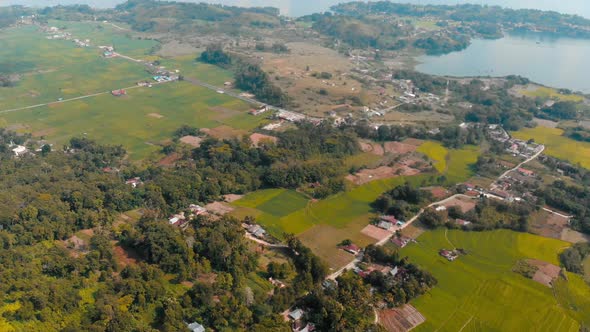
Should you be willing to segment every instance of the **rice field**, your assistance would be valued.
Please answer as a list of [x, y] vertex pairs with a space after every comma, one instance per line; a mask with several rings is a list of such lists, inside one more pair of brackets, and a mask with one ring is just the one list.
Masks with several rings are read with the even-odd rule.
[[[0, 42], [0, 70], [22, 76], [14, 88], [0, 88], [0, 126], [41, 137], [60, 147], [74, 136], [86, 136], [104, 144], [121, 144], [129, 153], [131, 160], [138, 161], [152, 156], [160, 157], [160, 144], [170, 138], [174, 130], [184, 124], [202, 128], [225, 128], [236, 133], [250, 131], [265, 121], [265, 116], [252, 116], [248, 114], [249, 105], [237, 99], [185, 82], [178, 82], [156, 85], [152, 88], [137, 88], [135, 83], [151, 78], [143, 64], [120, 58], [105, 59], [95, 45], [114, 45], [121, 53], [133, 56], [147, 55], [157, 43], [153, 41], [136, 39], [106, 24], [91, 22], [50, 22], [73, 34], [73, 38], [89, 38], [94, 47], [77, 48], [71, 40], [48, 40], [45, 34], [30, 26], [4, 30]], [[170, 66], [177, 64], [202, 80], [217, 83], [228, 78], [229, 72], [213, 66], [193, 63], [196, 56], [191, 59], [167, 59], [166, 64]], [[113, 97], [109, 91], [127, 87], [127, 96]], [[57, 103], [58, 100], [74, 98], [91, 95], [87, 98]], [[30, 109], [11, 110], [32, 105], [45, 105]]]
[[583, 167], [590, 169], [590, 143], [586, 142], [580, 142], [563, 136], [563, 130], [558, 128], [550, 128], [538, 126], [534, 128], [524, 128], [519, 131], [511, 133], [516, 138], [526, 140], [533, 139], [538, 143], [544, 144], [546, 147], [545, 154], [570, 162], [574, 164], [579, 164]]
[[[512, 268], [517, 260], [525, 258], [534, 258], [558, 265], [558, 253], [571, 244], [562, 241], [540, 237], [534, 235], [503, 230], [487, 232], [473, 232], [439, 230], [424, 232], [418, 239], [416, 244], [411, 244], [401, 251], [402, 256], [408, 256], [411, 261], [431, 272], [439, 281], [438, 285], [427, 294], [411, 302], [426, 318], [426, 322], [418, 327], [416, 331], [479, 331], [483, 330], [508, 331], [578, 331], [582, 317], [590, 317], [590, 312], [587, 306], [590, 287], [582, 282], [580, 277], [568, 273], [568, 281], [563, 281], [559, 293], [563, 294], [562, 298], [555, 298], [552, 289], [512, 272]], [[468, 254], [450, 262], [438, 255], [438, 251], [444, 248], [464, 248]], [[565, 302], [576, 302], [577, 306], [564, 306]]]
[[475, 163], [480, 153], [479, 147], [467, 145], [460, 149], [448, 149], [438, 142], [428, 141], [418, 147], [417, 151], [425, 155], [433, 161], [434, 168], [441, 174], [445, 175], [449, 184], [453, 184], [467, 180], [474, 174], [471, 165]]

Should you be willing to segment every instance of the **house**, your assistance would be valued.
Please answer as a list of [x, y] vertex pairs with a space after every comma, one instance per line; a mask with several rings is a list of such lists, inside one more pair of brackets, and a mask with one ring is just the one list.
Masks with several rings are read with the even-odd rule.
[[269, 110], [268, 106], [265, 105], [261, 107], [262, 108], [251, 110], [249, 113], [252, 115], [256, 116], [261, 114]]
[[300, 322], [298, 322], [294, 324], [292, 330], [295, 332], [312, 332], [316, 330], [315, 325], [312, 323], [308, 323], [303, 326], [304, 325]]
[[463, 185], [465, 186], [467, 191], [470, 191], [475, 190], [476, 186], [470, 183], [464, 183]]
[[387, 215], [383, 215], [381, 216], [380, 217], [380, 221], [388, 222], [392, 224], [394, 224], [398, 221], [395, 216]]
[[354, 244], [350, 244], [350, 245], [343, 246], [340, 248], [354, 255], [358, 255], [360, 253], [361, 249], [361, 248]]
[[518, 168], [518, 172], [522, 175], [531, 177], [534, 176], [535, 173], [533, 171], [523, 168]]
[[207, 210], [199, 205], [191, 204], [189, 207], [189, 209], [194, 216], [198, 216], [203, 214], [207, 212]]
[[289, 311], [288, 317], [293, 320], [296, 321], [302, 319], [305, 313], [302, 309], [296, 309], [290, 312]]
[[121, 89], [117, 90], [115, 90], [111, 91], [112, 95], [118, 97], [118, 96], [122, 96], [127, 94], [126, 91], [127, 90]]
[[284, 288], [287, 286], [284, 283], [276, 279], [274, 279], [271, 277], [267, 279], [269, 280], [269, 282], [274, 286], [280, 288]]
[[200, 324], [196, 322], [192, 322], [194, 323], [187, 324], [188, 329], [193, 332], [205, 332], [205, 328]]
[[28, 151], [26, 147], [21, 145], [17, 145], [16, 147], [12, 149], [12, 151], [15, 155], [16, 157], [20, 157], [26, 154]]
[[377, 224], [377, 227], [381, 228], [385, 230], [390, 230], [393, 226], [393, 224], [391, 222], [381, 221]]
[[248, 232], [258, 238], [262, 238], [266, 235], [266, 231], [259, 225], [253, 224], [247, 227], [248, 231]]
[[406, 224], [405, 223], [405, 222], [401, 220], [398, 220], [395, 224], [395, 225], [400, 227]]
[[458, 254], [453, 250], [454, 251], [443, 249], [442, 248], [439, 252], [439, 254], [447, 259], [447, 260], [452, 261], [456, 260], [458, 258]]
[[169, 218], [169, 224], [172, 225], [179, 226], [183, 225], [186, 221], [186, 219], [183, 212], [174, 215]]
[[472, 223], [469, 221], [468, 221], [461, 219], [456, 219], [455, 222], [458, 225], [462, 226], [466, 226]]
[[143, 183], [139, 177], [137, 177], [130, 179], [126, 180], [125, 184], [130, 185], [133, 187], [131, 188], [136, 188], [141, 185], [143, 184]]
[[389, 272], [392, 277], [394, 277], [398, 274], [399, 270], [400, 269], [396, 266]]
[[439, 212], [446, 211], [447, 209], [446, 207], [441, 205], [442, 206], [437, 206], [435, 209], [435, 211]]
[[401, 236], [399, 237], [395, 236], [397, 237], [393, 237], [391, 241], [396, 245], [401, 248], [403, 248], [412, 241], [412, 239], [407, 237]]

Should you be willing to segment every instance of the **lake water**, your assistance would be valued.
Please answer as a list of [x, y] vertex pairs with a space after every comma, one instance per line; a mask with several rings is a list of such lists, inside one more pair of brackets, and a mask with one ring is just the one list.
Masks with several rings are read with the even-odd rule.
[[[514, 8], [532, 8], [544, 10], [553, 10], [565, 13], [581, 15], [590, 18], [590, 0], [401, 0], [398, 2], [421, 4], [453, 4], [470, 3], [496, 5]], [[271, 6], [279, 8], [283, 14], [293, 16], [300, 16], [328, 10], [330, 6], [343, 2], [349, 2], [346, 0], [208, 0], [187, 0], [190, 2], [202, 2], [219, 3], [228, 5], [247, 6]], [[0, 5], [9, 4], [21, 4], [39, 6], [49, 6], [57, 4], [73, 4], [80, 3], [102, 8], [112, 7], [120, 3], [124, 3], [124, 0], [0, 0]]]
[[508, 35], [502, 39], [494, 40], [473, 40], [472, 44], [465, 50], [441, 56], [423, 56], [416, 59], [422, 63], [415, 68], [419, 71], [437, 75], [464, 76], [503, 76], [513, 74], [524, 76], [535, 82], [558, 88], [565, 88], [590, 93], [590, 40], [566, 38], [556, 38], [540, 33], [518, 33]]

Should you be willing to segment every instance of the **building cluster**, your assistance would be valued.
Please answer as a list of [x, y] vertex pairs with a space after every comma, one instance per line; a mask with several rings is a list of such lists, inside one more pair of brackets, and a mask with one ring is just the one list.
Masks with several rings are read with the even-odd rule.
[[499, 125], [489, 125], [488, 128], [488, 133], [491, 139], [503, 143], [507, 145], [506, 151], [514, 156], [519, 156], [527, 159], [533, 156], [540, 151], [542, 151], [543, 147], [542, 145], [513, 138]]
[[117, 56], [117, 52], [116, 54], [113, 46], [99, 46], [99, 49], [101, 49], [103, 57], [108, 58], [112, 58]]
[[439, 255], [445, 258], [449, 261], [454, 261], [458, 258], [460, 257], [461, 251], [456, 249], [454, 250], [441, 249], [439, 252]]
[[291, 323], [292, 331], [295, 332], [312, 332], [316, 330], [316, 328], [314, 324], [310, 322], [307, 322], [306, 313], [303, 309], [297, 308], [288, 312], [287, 316]]
[[489, 193], [501, 198], [509, 202], [525, 200], [533, 202], [536, 201], [533, 191], [535, 187], [533, 182], [537, 181], [537, 174], [533, 171], [522, 167], [509, 173], [505, 176], [495, 182], [491, 187]]
[[169, 217], [168, 221], [170, 225], [181, 227], [186, 227], [187, 223], [200, 215], [203, 215], [207, 213], [207, 210], [199, 205], [191, 204], [188, 209], [188, 214], [183, 211], [173, 215]]
[[389, 231], [395, 231], [404, 225], [405, 225], [405, 221], [399, 220], [394, 216], [390, 215], [381, 215], [378, 220], [376, 226], [382, 229]]
[[43, 27], [41, 28], [43, 32], [47, 34], [47, 39], [52, 40], [64, 39], [67, 40], [71, 39], [72, 35], [68, 32], [66, 32], [56, 27], [52, 26], [50, 27]]
[[76, 46], [81, 47], [90, 47], [90, 40], [88, 39], [83, 40], [77, 39], [75, 39], [73, 40], [76, 45]]
[[395, 266], [383, 265], [375, 263], [371, 263], [369, 264], [365, 263], [361, 263], [353, 269], [354, 273], [355, 273], [363, 278], [367, 278], [371, 273], [375, 272], [379, 272], [384, 275], [388, 275], [395, 278], [404, 278], [407, 274], [404, 268], [399, 266]]

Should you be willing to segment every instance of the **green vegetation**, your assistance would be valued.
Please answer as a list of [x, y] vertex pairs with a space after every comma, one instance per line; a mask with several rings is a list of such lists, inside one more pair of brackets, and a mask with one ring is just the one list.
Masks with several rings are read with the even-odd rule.
[[447, 168], [447, 160], [448, 150], [441, 144], [437, 142], [432, 141], [428, 141], [423, 144], [419, 147], [418, 147], [417, 151], [422, 153], [435, 162], [433, 165], [436, 170], [440, 173], [444, 173]]
[[519, 91], [524, 95], [532, 98], [553, 99], [559, 99], [560, 101], [581, 102], [585, 99], [583, 96], [572, 94], [564, 94], [560, 93], [557, 89], [546, 87], [539, 87], [533, 90], [524, 89]]
[[544, 144], [546, 147], [545, 154], [567, 161], [574, 164], [579, 164], [583, 167], [590, 169], [590, 143], [584, 142], [579, 142], [563, 136], [563, 130], [558, 128], [539, 127], [533, 128], [525, 128], [519, 131], [512, 133], [515, 138], [526, 140], [533, 139], [538, 143]]
[[142, 160], [158, 150], [161, 142], [171, 137], [173, 132], [183, 124], [189, 124], [201, 128], [212, 128], [225, 125], [242, 130], [250, 130], [258, 126], [263, 120], [262, 116], [255, 117], [248, 114], [248, 105], [240, 101], [207, 89], [180, 82], [153, 86], [153, 88], [139, 88], [128, 91], [126, 96], [116, 98], [107, 94], [86, 99], [51, 105], [33, 109], [3, 114], [2, 116], [8, 124], [24, 126], [24, 130], [46, 138], [59, 146], [67, 142], [70, 137], [84, 134], [102, 143], [121, 144], [128, 149], [132, 160]]
[[462, 182], [470, 178], [473, 174], [473, 167], [481, 153], [479, 146], [468, 145], [459, 150], [453, 149], [449, 150], [447, 168], [445, 175], [448, 183], [457, 183]]
[[[441, 230], [425, 232], [417, 239], [418, 243], [409, 245], [399, 253], [403, 256], [407, 256], [420, 267], [430, 271], [439, 282], [428, 294], [411, 302], [426, 318], [426, 322], [418, 327], [416, 331], [430, 331], [484, 330], [578, 331], [585, 308], [562, 306], [563, 300], [555, 300], [551, 289], [511, 271], [517, 261], [524, 258], [538, 259], [554, 264], [558, 264], [557, 255], [567, 243], [523, 233], [517, 233], [505, 230], [478, 233]], [[587, 285], [579, 284], [575, 275], [568, 274], [569, 282], [563, 281], [566, 290], [580, 294], [588, 294], [590, 289]], [[441, 248], [463, 248], [467, 253], [452, 263], [437, 254]], [[587, 299], [564, 295], [564, 300], [581, 300], [587, 303]]]

